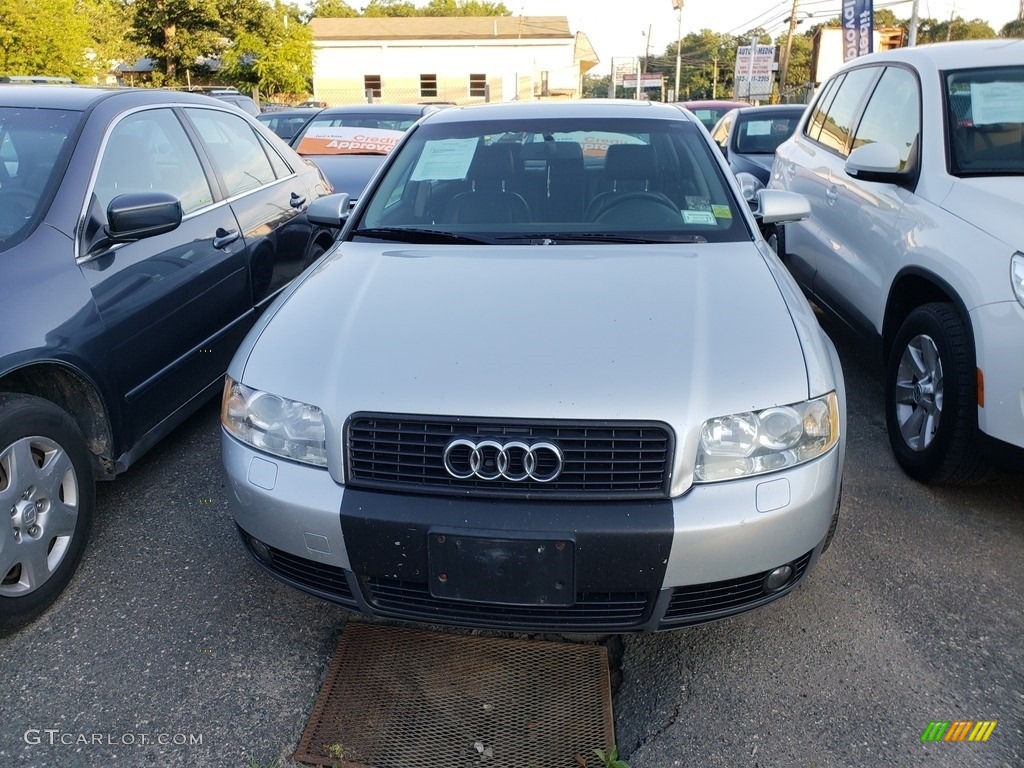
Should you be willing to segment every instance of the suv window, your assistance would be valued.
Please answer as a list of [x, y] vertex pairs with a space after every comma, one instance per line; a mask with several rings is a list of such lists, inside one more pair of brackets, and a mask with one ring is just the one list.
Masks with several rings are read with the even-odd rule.
[[810, 135], [821, 144], [835, 151], [842, 156], [846, 155], [854, 117], [868, 87], [878, 73], [879, 67], [866, 67], [849, 71], [836, 89], [823, 120], [819, 120], [820, 132], [817, 136]]
[[1024, 71], [1024, 66], [1007, 67], [954, 71], [947, 74], [945, 80], [947, 134], [950, 140], [949, 155], [949, 167], [952, 174], [961, 176], [970, 175], [1021, 174], [1024, 170]]
[[906, 167], [914, 144], [918, 139], [920, 120], [919, 116], [920, 106], [919, 91], [916, 78], [907, 70], [897, 67], [889, 67], [884, 71], [865, 109], [854, 139], [853, 148], [876, 142], [886, 142], [895, 146], [900, 153], [902, 171]]

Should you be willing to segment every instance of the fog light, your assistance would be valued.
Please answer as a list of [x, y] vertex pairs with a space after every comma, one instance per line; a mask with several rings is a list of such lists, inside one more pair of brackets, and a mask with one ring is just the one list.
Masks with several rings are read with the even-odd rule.
[[792, 566], [787, 564], [779, 567], [770, 572], [765, 578], [763, 584], [763, 589], [765, 593], [773, 593], [785, 587], [790, 581], [794, 572]]
[[248, 540], [250, 547], [255, 555], [265, 564], [269, 566], [272, 565], [272, 556], [269, 548], [267, 545], [251, 536], [249, 535]]

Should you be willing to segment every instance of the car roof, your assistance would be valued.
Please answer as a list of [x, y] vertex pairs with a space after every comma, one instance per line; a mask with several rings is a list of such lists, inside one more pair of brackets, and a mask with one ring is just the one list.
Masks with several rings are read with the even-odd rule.
[[585, 99], [583, 100], [488, 103], [446, 108], [433, 113], [427, 119], [430, 123], [517, 119], [537, 119], [567, 117], [600, 118], [610, 117], [640, 119], [657, 118], [664, 119], [693, 120], [680, 106], [643, 100], [623, 99]]
[[17, 85], [5, 84], [0, 86], [0, 104], [7, 106], [84, 110], [104, 100], [116, 98], [130, 98], [140, 103], [183, 103], [210, 104], [212, 99], [205, 95], [172, 90], [158, 89], [68, 85]]
[[408, 104], [395, 104], [373, 103], [371, 104], [361, 104], [327, 107], [320, 110], [325, 116], [346, 115], [360, 115], [393, 114], [413, 116], [420, 116], [437, 110], [438, 107], [430, 105]]
[[942, 70], [974, 68], [994, 65], [998, 66], [1017, 65], [1024, 63], [1024, 39], [995, 38], [997, 39], [956, 41], [927, 44], [905, 48], [899, 48], [867, 55], [853, 60], [847, 66], [887, 61], [907, 62], [921, 69]]
[[690, 101], [675, 102], [689, 109], [698, 108], [734, 108], [750, 106], [748, 102], [728, 100], [694, 100]]
[[738, 116], [762, 115], [766, 117], [772, 115], [801, 115], [805, 110], [808, 105], [802, 104], [776, 104], [774, 105], [747, 106], [734, 109]]
[[317, 114], [323, 110], [323, 108], [311, 107], [286, 107], [288, 108], [278, 109], [262, 113], [255, 119], [264, 121], [286, 117], [307, 117]]

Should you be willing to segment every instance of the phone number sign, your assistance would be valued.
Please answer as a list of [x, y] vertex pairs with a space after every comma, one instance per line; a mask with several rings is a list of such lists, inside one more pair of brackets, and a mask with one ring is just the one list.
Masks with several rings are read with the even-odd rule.
[[776, 46], [770, 45], [758, 45], [753, 47], [748, 45], [738, 47], [734, 75], [734, 97], [739, 99], [758, 100], [770, 98], [773, 90]]

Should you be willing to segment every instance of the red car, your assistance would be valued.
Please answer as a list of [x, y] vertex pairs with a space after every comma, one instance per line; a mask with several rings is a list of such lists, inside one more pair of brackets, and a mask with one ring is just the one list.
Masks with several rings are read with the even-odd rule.
[[709, 131], [714, 127], [721, 117], [734, 108], [747, 107], [751, 105], [746, 102], [722, 100], [697, 100], [680, 102], [680, 105], [691, 111]]

